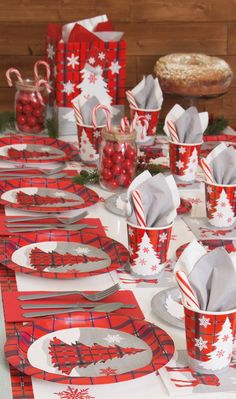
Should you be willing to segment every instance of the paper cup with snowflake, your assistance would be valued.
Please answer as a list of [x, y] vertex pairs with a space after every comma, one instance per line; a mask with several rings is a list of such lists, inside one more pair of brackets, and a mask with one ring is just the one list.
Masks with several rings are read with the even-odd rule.
[[146, 128], [145, 124], [141, 120], [137, 122], [135, 127], [136, 135], [136, 139], [137, 143], [146, 143], [151, 144], [153, 143], [155, 138], [158, 121], [159, 120], [160, 108], [156, 109], [146, 109], [132, 108], [130, 105], [130, 116], [131, 120], [138, 117], [145, 117], [148, 123], [148, 128]]
[[199, 163], [199, 159], [201, 146], [202, 143], [187, 144], [188, 143], [176, 143], [169, 140], [169, 154], [170, 170], [173, 175], [179, 180], [185, 182], [192, 182], [195, 180], [197, 168]]
[[234, 335], [236, 331], [236, 309], [224, 312], [196, 311], [193, 310], [187, 306], [184, 306], [185, 316], [186, 343], [189, 362], [189, 366], [196, 371], [201, 373], [208, 374], [224, 371], [228, 367], [232, 357]]
[[155, 227], [151, 228], [138, 226], [127, 222], [130, 259], [130, 272], [135, 276], [141, 277], [144, 279], [152, 279], [160, 276], [161, 273], [165, 266], [171, 236], [172, 224], [164, 227]]
[[100, 126], [96, 128], [92, 126], [82, 125], [81, 125], [77, 123], [77, 128], [79, 147], [79, 153], [81, 160], [85, 163], [95, 163], [98, 161], [99, 157], [99, 151], [101, 140], [101, 132], [104, 127], [105, 126]]
[[210, 224], [216, 227], [228, 227], [234, 225], [236, 221], [236, 185], [222, 185], [205, 183], [206, 205], [206, 212], [208, 220]]

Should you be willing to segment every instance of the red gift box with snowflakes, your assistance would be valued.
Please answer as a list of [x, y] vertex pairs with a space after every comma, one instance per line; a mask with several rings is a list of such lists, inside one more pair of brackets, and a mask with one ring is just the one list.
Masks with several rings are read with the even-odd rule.
[[147, 279], [157, 277], [163, 269], [166, 261], [172, 230], [172, 225], [166, 226], [167, 227], [147, 228], [136, 226], [129, 223], [127, 224], [128, 230], [128, 235], [130, 258], [130, 272], [135, 275], [140, 276]]
[[172, 174], [177, 176], [179, 180], [188, 181], [194, 181], [197, 169], [199, 162], [201, 143], [196, 144], [176, 143], [169, 141], [169, 150], [170, 170]]
[[[70, 30], [66, 36], [61, 25], [55, 24], [49, 24], [46, 37], [46, 58], [50, 67], [52, 80], [51, 84], [53, 89], [49, 101], [51, 106], [56, 105], [58, 113], [59, 130], [64, 134], [71, 134], [76, 132], [72, 102], [77, 96], [82, 95], [87, 99], [94, 95], [99, 99], [100, 94], [106, 96], [107, 105], [118, 105], [122, 110], [125, 103], [126, 58], [126, 44], [125, 40], [119, 40], [121, 33], [112, 31], [111, 25], [106, 16], [101, 16], [82, 21], [76, 23], [68, 24]], [[106, 39], [109, 38], [108, 33], [110, 33], [111, 40]], [[73, 127], [68, 125], [73, 122]], [[110, 32], [105, 32], [108, 28]]]
[[206, 211], [206, 212], [209, 223], [217, 227], [225, 227], [232, 226], [236, 221], [236, 185], [218, 185], [206, 183], [205, 184]]
[[236, 314], [235, 310], [223, 312], [213, 312], [195, 311], [187, 307], [184, 307], [185, 315], [185, 326], [187, 350], [191, 365], [196, 371], [203, 372], [203, 371], [207, 372], [218, 371], [228, 367], [231, 360], [233, 349], [233, 343], [236, 330]]

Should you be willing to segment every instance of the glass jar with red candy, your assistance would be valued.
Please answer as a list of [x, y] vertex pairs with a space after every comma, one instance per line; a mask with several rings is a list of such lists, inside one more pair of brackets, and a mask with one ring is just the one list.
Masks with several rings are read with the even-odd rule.
[[27, 80], [17, 81], [16, 84], [15, 105], [15, 109], [16, 129], [22, 133], [33, 133], [37, 134], [42, 132], [45, 128], [46, 114], [47, 92], [46, 94], [45, 86], [39, 85], [37, 81], [26, 79]]
[[102, 132], [102, 140], [100, 148], [99, 167], [99, 178], [100, 186], [105, 189], [110, 191], [119, 192], [127, 189], [134, 178], [136, 170], [137, 150], [135, 140], [135, 133], [131, 132], [121, 133], [118, 127], [113, 126], [110, 131], [104, 129]]

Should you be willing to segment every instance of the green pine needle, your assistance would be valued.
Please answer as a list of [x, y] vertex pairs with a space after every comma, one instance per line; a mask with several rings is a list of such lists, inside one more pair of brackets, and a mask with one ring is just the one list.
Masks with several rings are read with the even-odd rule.
[[0, 131], [2, 132], [8, 129], [15, 129], [15, 121], [14, 112], [7, 111], [5, 112], [0, 112]]
[[204, 133], [204, 135], [217, 135], [221, 133], [222, 133], [223, 130], [229, 125], [229, 121], [222, 116], [220, 117], [214, 118], [212, 122], [210, 122], [207, 128]]
[[52, 119], [47, 119], [46, 122], [46, 129], [47, 127], [49, 137], [53, 138], [57, 138], [58, 136], [58, 124], [56, 118], [50, 118]]
[[86, 184], [97, 184], [99, 181], [99, 177], [98, 170], [96, 169], [92, 171], [82, 170], [80, 172], [80, 174], [79, 174], [73, 178], [73, 182], [79, 184], [83, 185]]

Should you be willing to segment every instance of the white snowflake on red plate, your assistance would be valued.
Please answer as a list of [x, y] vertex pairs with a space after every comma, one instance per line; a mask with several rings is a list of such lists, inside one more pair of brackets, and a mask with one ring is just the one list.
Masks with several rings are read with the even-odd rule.
[[200, 318], [199, 319], [199, 325], [205, 327], [203, 328], [207, 328], [207, 326], [211, 324], [210, 319], [205, 317], [204, 315]]
[[186, 152], [186, 148], [181, 146], [179, 149], [179, 153], [182, 154], [184, 154]]
[[95, 397], [91, 396], [89, 392], [89, 388], [81, 389], [68, 386], [66, 389], [60, 392], [56, 393], [53, 394], [56, 395], [61, 399], [95, 399]]
[[180, 160], [179, 159], [176, 163], [176, 167], [179, 169], [182, 169], [184, 165], [184, 164], [185, 163]]
[[73, 70], [74, 68], [75, 70], [75, 66], [78, 65], [79, 65], [79, 56], [75, 56], [75, 55], [76, 54], [72, 53], [70, 58], [68, 55], [67, 59], [68, 63], [67, 61], [67, 66], [71, 66]]
[[109, 367], [106, 367], [108, 368], [100, 369], [100, 374], [102, 374], [107, 376], [111, 375], [115, 375], [117, 371], [117, 369], [113, 369]]
[[54, 47], [53, 45], [49, 43], [47, 49], [47, 54], [49, 59], [53, 59], [55, 54]]
[[202, 350], [207, 348], [208, 341], [207, 340], [203, 340], [201, 336], [200, 338], [195, 338], [195, 343], [194, 347], [195, 345], [201, 352]]
[[122, 337], [118, 334], [113, 334], [115, 335], [109, 334], [104, 338], [102, 339], [106, 341], [110, 344], [117, 344], [115, 343], [119, 344], [124, 338]]
[[63, 83], [63, 87], [64, 85], [62, 92], [64, 92], [68, 95], [72, 94], [74, 92], [74, 88], [75, 84], [74, 84], [70, 81]]
[[112, 74], [119, 74], [119, 71], [121, 67], [118, 62], [119, 61], [112, 61], [110, 66], [109, 69], [111, 70]]
[[163, 233], [161, 234], [159, 239], [161, 243], [165, 242], [167, 238], [167, 233]]

